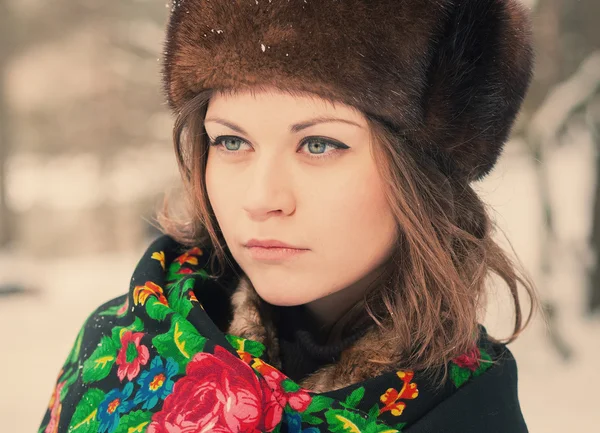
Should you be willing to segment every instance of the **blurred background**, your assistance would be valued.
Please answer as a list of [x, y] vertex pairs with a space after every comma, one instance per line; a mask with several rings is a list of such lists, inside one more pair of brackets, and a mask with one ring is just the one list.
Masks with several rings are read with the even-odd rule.
[[[126, 292], [134, 266], [151, 240], [158, 234], [150, 223], [165, 192], [178, 185], [179, 179], [171, 142], [172, 119], [163, 100], [160, 87], [160, 66], [164, 29], [172, 4], [147, 0], [98, 1], [94, 0], [0, 0], [0, 328], [2, 332], [0, 355], [3, 391], [0, 395], [0, 432], [22, 433], [36, 431], [48, 404], [57, 374], [86, 316], [101, 303]], [[600, 222], [600, 136], [600, 0], [522, 0], [532, 9], [537, 57], [534, 80], [510, 141], [493, 173], [475, 185], [500, 227], [497, 240], [518, 259], [537, 285], [544, 304], [545, 320], [540, 315], [511, 347], [518, 363], [521, 406], [532, 433], [595, 432], [599, 431], [600, 347]], [[484, 323], [495, 337], [507, 336], [512, 315], [504, 289], [491, 278], [489, 305]]]

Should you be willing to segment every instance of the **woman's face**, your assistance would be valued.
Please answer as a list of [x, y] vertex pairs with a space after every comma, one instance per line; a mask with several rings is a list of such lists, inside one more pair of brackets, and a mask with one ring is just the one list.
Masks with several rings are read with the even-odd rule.
[[[233, 256], [263, 299], [271, 304], [285, 306], [305, 304], [324, 320], [333, 320], [360, 298], [389, 255], [396, 238], [396, 224], [384, 195], [384, 189], [371, 153], [370, 131], [365, 118], [359, 111], [340, 103], [335, 105], [317, 97], [298, 97], [274, 90], [267, 92], [242, 92], [232, 95], [217, 94], [211, 99], [206, 116], [205, 127], [211, 143], [206, 168], [206, 183], [208, 196], [224, 238]], [[251, 239], [280, 241], [305, 250], [291, 256], [273, 260], [260, 257], [244, 245]]]

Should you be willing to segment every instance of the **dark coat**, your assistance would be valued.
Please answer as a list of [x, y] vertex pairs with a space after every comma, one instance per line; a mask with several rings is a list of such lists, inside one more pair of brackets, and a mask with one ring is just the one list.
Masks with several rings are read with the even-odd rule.
[[277, 368], [277, 351], [263, 342], [273, 342], [275, 333], [252, 307], [253, 297], [246, 280], [226, 275], [217, 279], [207, 274], [209, 251], [198, 247], [186, 249], [167, 236], [161, 236], [148, 248], [135, 269], [129, 291], [97, 308], [85, 322], [61, 370], [39, 431], [56, 433], [187, 432], [316, 432], [491, 433], [527, 433], [517, 396], [517, 367], [511, 353], [505, 346], [488, 341], [483, 326], [477, 346], [448, 364], [449, 378], [441, 388], [435, 388], [428, 375], [408, 370], [384, 370], [367, 377], [374, 369], [352, 363], [373, 344], [373, 334], [367, 332], [333, 365], [327, 365], [297, 384]]

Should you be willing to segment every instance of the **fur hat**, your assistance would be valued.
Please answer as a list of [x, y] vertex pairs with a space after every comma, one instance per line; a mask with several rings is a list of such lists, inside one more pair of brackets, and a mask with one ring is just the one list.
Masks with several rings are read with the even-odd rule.
[[501, 152], [531, 80], [533, 61], [530, 20], [526, 9], [516, 0], [175, 0], [166, 34], [163, 70], [163, 85], [169, 106], [177, 113], [184, 103], [203, 90], [213, 89], [275, 86], [282, 90], [309, 92], [353, 106], [383, 122], [422, 155], [430, 157], [447, 174], [471, 181], [478, 180], [490, 172]]

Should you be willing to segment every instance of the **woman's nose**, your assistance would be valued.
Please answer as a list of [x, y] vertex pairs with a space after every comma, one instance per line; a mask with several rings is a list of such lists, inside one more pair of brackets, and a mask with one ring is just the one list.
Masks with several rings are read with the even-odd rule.
[[270, 161], [259, 162], [248, 173], [248, 177], [244, 186], [243, 207], [253, 218], [263, 218], [275, 212], [287, 215], [293, 211], [294, 205], [293, 183], [290, 177], [290, 172], [281, 160], [275, 158]]

